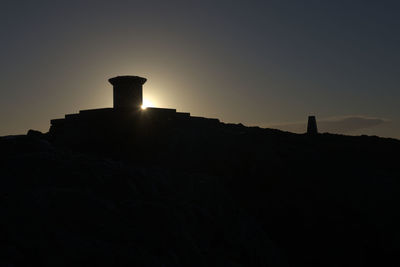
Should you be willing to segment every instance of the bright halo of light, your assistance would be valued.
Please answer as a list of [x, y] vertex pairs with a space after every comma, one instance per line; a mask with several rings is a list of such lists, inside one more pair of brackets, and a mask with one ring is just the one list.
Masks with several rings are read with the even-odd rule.
[[141, 107], [142, 110], [144, 110], [148, 107], [150, 107], [154, 105], [147, 99], [143, 99], [143, 103]]

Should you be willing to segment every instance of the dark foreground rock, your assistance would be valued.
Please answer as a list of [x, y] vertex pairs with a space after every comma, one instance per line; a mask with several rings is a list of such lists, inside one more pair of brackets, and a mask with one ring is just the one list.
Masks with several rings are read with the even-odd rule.
[[237, 125], [226, 125], [216, 131], [175, 133], [156, 141], [153, 145], [131, 153], [137, 156], [128, 156], [125, 149], [122, 154], [80, 151], [52, 144], [51, 138], [36, 132], [23, 136], [0, 138], [0, 266], [399, 266], [400, 240], [400, 219], [398, 210], [400, 199], [399, 141], [374, 137], [352, 137], [332, 135], [305, 136]]

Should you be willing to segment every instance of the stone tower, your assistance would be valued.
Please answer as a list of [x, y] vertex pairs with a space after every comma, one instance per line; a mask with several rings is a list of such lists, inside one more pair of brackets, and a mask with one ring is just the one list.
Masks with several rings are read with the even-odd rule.
[[143, 84], [148, 80], [138, 76], [118, 76], [113, 78], [109, 79], [109, 81], [113, 86], [113, 105], [114, 109], [140, 109], [142, 105], [143, 99]]
[[318, 134], [317, 124], [316, 121], [316, 117], [314, 116], [309, 116], [308, 119], [307, 134], [310, 135], [314, 135]]

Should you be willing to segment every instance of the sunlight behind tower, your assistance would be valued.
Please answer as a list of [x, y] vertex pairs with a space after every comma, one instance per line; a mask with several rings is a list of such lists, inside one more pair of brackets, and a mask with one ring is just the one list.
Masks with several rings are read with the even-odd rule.
[[148, 99], [143, 99], [143, 104], [141, 105], [141, 109], [144, 110], [148, 107], [154, 107], [154, 104]]

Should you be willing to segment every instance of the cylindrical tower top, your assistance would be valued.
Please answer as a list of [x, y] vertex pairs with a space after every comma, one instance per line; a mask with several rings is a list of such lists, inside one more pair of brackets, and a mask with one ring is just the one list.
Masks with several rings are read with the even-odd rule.
[[138, 109], [142, 106], [143, 98], [143, 90], [142, 85], [148, 80], [138, 76], [117, 76], [108, 80], [113, 86], [113, 104], [115, 109]]

